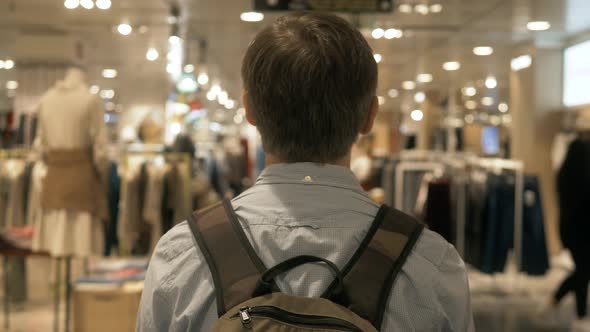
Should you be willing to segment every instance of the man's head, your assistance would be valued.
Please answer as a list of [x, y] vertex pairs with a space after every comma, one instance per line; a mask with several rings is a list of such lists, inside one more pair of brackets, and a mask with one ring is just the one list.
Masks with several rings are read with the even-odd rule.
[[348, 22], [334, 15], [315, 13], [298, 13], [281, 17], [258, 34], [248, 49], [242, 64], [242, 75], [245, 91], [244, 98], [248, 120], [256, 125], [261, 134], [265, 152], [284, 162], [311, 162], [330, 163], [346, 157], [359, 134], [370, 132], [378, 108], [376, 100], [377, 66], [370, 47], [360, 32]]

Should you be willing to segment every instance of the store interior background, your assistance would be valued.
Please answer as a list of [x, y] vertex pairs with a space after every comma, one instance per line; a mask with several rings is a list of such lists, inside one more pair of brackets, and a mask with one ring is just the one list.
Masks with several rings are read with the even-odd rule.
[[[576, 117], [584, 111], [584, 106], [564, 103], [565, 48], [590, 39], [590, 1], [580, 0], [398, 0], [391, 13], [341, 14], [358, 26], [373, 48], [379, 65], [379, 95], [380, 111], [373, 134], [354, 150], [360, 161], [369, 152], [372, 157], [394, 157], [408, 146], [419, 152], [402, 152], [419, 162], [443, 162], [448, 159], [508, 159], [522, 162], [523, 173], [536, 176], [540, 185], [545, 240], [550, 267], [541, 277], [518, 273], [513, 254], [504, 272], [489, 275], [470, 269], [470, 275], [476, 327], [481, 331], [567, 331], [574, 316], [574, 297], [568, 296], [558, 318], [550, 320], [539, 316], [535, 309], [547, 299], [573, 265], [560, 242], [556, 189], [555, 144], [557, 135], [571, 130]], [[265, 11], [262, 20], [255, 14], [253, 1], [215, 0], [4, 0], [0, 2], [0, 142], [0, 168], [9, 158], [34, 159], [33, 138], [29, 124], [42, 95], [75, 64], [84, 67], [89, 89], [103, 101], [111, 159], [123, 165], [165, 157], [164, 146], [172, 146], [178, 134], [188, 134], [197, 149], [194, 158], [204, 159], [248, 151], [236, 181], [226, 176], [223, 194], [249, 186], [257, 175], [257, 147], [261, 144], [255, 128], [246, 123], [241, 102], [240, 60], [256, 32], [283, 13]], [[12, 297], [11, 331], [48, 331], [54, 324], [52, 305], [56, 271], [54, 262], [45, 258], [25, 259], [26, 298]], [[186, 212], [215, 201], [220, 196], [203, 164], [182, 189], [191, 197]], [[81, 298], [74, 286], [72, 327], [90, 318], [83, 311], [108, 310], [108, 305], [95, 309], [92, 298]], [[572, 82], [590, 82], [590, 62], [588, 57], [571, 68]], [[72, 281], [82, 276], [103, 259], [74, 259]], [[128, 316], [133, 315], [133, 301], [122, 303], [115, 291], [112, 300], [125, 307]], [[361, 177], [367, 177], [366, 165], [353, 163]], [[117, 257], [128, 257], [127, 249], [112, 252]], [[2, 226], [12, 225], [0, 212]], [[104, 318], [86, 324], [108, 324]], [[549, 26], [529, 24], [536, 21], [548, 22]], [[389, 195], [373, 191], [378, 198]], [[492, 163], [490, 169], [503, 167]], [[21, 226], [31, 226], [25, 219]]]

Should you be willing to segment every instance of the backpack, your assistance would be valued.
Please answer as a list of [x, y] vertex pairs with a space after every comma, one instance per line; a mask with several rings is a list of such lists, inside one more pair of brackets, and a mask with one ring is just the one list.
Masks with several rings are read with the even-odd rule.
[[[279, 331], [283, 332], [298, 331], [378, 331], [381, 327], [384, 312], [396, 277], [424, 228], [422, 224], [406, 214], [386, 206], [381, 207], [366, 236], [348, 263], [340, 270], [334, 263], [319, 257], [303, 255], [294, 257], [267, 269], [255, 252], [245, 234], [229, 201], [225, 200], [209, 208], [191, 214], [188, 223], [198, 245], [206, 260], [212, 275], [215, 288], [218, 317], [212, 331], [234, 332], [245, 331]], [[303, 264], [322, 261], [336, 277], [320, 298], [311, 298], [292, 296], [280, 292], [274, 281], [275, 277]]]

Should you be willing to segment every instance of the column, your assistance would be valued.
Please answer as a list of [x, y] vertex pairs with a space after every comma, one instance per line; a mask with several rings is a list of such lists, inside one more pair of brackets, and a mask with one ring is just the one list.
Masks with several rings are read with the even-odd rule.
[[552, 168], [551, 157], [551, 150], [554, 138], [561, 126], [562, 109], [561, 92], [562, 70], [562, 50], [558, 48], [543, 48], [535, 47], [522, 50], [512, 56], [531, 55], [533, 63], [530, 67], [516, 71], [511, 71], [510, 82], [510, 107], [513, 119], [512, 126], [512, 158], [522, 160], [525, 164], [525, 173], [539, 176], [545, 219], [545, 226], [548, 248], [550, 255], [555, 255], [562, 249], [559, 237], [557, 196], [555, 182], [555, 173]]

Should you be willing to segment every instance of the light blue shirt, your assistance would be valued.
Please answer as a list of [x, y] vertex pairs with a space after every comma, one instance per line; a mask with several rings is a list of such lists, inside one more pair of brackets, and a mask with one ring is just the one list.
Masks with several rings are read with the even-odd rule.
[[[268, 166], [262, 173], [254, 186], [231, 202], [247, 237], [267, 268], [298, 255], [312, 255], [326, 258], [342, 268], [351, 257], [365, 236], [379, 208], [366, 194], [350, 170], [340, 166], [299, 163]], [[437, 234], [425, 229], [395, 282], [386, 310], [381, 331], [474, 331], [468, 282], [464, 264], [454, 247]], [[212, 277], [209, 268], [185, 221], [175, 227], [160, 239], [151, 260], [147, 274], [137, 322], [137, 331], [209, 331], [218, 317]], [[321, 264], [308, 264], [294, 269], [278, 278], [276, 283], [282, 291], [292, 295], [312, 297], [320, 296], [333, 279], [332, 273]]]

